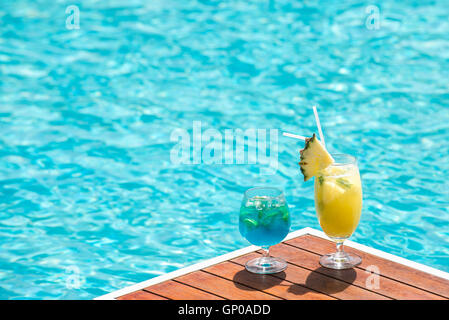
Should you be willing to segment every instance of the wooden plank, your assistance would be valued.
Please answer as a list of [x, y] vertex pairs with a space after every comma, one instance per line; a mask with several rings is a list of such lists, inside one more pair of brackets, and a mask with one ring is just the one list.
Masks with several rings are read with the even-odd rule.
[[[182, 299], [187, 300], [226, 299], [312, 299], [317, 300], [326, 299], [442, 299], [449, 296], [449, 281], [413, 268], [346, 246], [346, 251], [356, 253], [362, 257], [362, 264], [358, 267], [347, 270], [335, 270], [324, 268], [319, 265], [319, 259], [321, 255], [335, 251], [335, 246], [333, 242], [313, 235], [303, 235], [272, 247], [270, 251], [271, 255], [283, 258], [289, 263], [288, 267], [284, 272], [271, 275], [257, 275], [244, 270], [244, 264], [250, 259], [260, 256], [261, 252], [253, 252], [218, 264], [210, 265], [203, 270], [196, 271], [120, 296], [117, 300], [153, 300]], [[376, 266], [380, 269], [379, 287], [368, 286], [371, 273], [367, 270], [369, 266]]]
[[141, 290], [140, 290], [122, 296], [117, 298], [119, 300], [167, 300], [167, 298], [159, 296], [155, 294]]
[[215, 293], [218, 295], [227, 299], [242, 300], [280, 300], [281, 298], [259, 291], [255, 291], [250, 288], [243, 285], [237, 285], [231, 281], [209, 273], [202, 271], [198, 271], [185, 275], [184, 275], [175, 279], [177, 281], [197, 288], [211, 293]]
[[245, 268], [240, 265], [230, 262], [223, 262], [204, 269], [203, 270], [227, 279], [233, 281], [240, 290], [248, 290], [248, 287], [254, 290], [266, 292], [285, 299], [292, 300], [336, 300], [332, 297], [315, 291], [300, 285], [284, 280], [280, 277], [275, 277], [271, 275], [261, 275], [248, 272]]
[[[444, 279], [427, 273], [386, 259], [346, 246], [345, 250], [359, 255], [362, 259], [362, 263], [358, 267], [365, 270], [369, 266], [377, 266], [380, 270], [381, 275], [437, 294], [449, 298], [449, 280]], [[335, 244], [331, 241], [310, 235], [305, 235], [285, 242], [288, 244], [314, 252], [321, 255], [335, 251]]]
[[383, 276], [379, 276], [379, 286], [368, 286], [370, 273], [360, 268], [355, 268], [343, 270], [334, 270], [322, 267], [319, 263], [320, 255], [307, 251], [298, 248], [290, 245], [281, 243], [271, 248], [270, 253], [274, 256], [280, 257], [291, 263], [318, 273], [326, 275], [340, 280], [394, 299], [443, 299], [442, 297]]
[[144, 290], [175, 300], [223, 300], [223, 298], [208, 292], [203, 291], [181, 283], [171, 280], [150, 286], [144, 289]]
[[[282, 276], [286, 280], [339, 299], [368, 300], [387, 300], [389, 298], [374, 292], [349, 284], [348, 283], [308, 269], [303, 268], [289, 263], [287, 268]], [[232, 259], [231, 261], [240, 265], [244, 266], [247, 261], [262, 255], [259, 253], [252, 253]], [[277, 277], [280, 275], [274, 274], [273, 276]]]

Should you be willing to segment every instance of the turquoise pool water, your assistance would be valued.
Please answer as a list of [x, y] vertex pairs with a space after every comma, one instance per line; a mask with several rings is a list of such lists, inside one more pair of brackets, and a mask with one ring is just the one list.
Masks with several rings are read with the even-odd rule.
[[381, 1], [379, 29], [366, 7], [371, 4], [363, 1], [319, 1], [266, 0], [196, 1], [80, 1], [80, 29], [66, 29], [67, 8], [73, 1], [14, 1], [0, 2], [0, 299], [88, 299], [223, 253], [249, 245], [238, 233], [238, 214], [243, 191], [255, 185], [273, 185], [283, 189], [290, 207], [293, 230], [308, 226], [320, 229], [314, 211], [312, 182], [304, 183], [297, 165], [301, 142], [279, 136], [277, 173], [273, 175], [260, 175], [259, 164], [226, 165], [201, 163], [196, 165], [175, 164], [170, 160], [171, 134], [177, 127], [192, 131], [193, 121], [201, 121], [203, 129], [276, 128], [307, 136], [316, 130], [311, 106], [317, 103], [329, 150], [358, 155], [364, 190], [363, 218], [352, 240], [449, 272], [449, 21], [448, 1]]

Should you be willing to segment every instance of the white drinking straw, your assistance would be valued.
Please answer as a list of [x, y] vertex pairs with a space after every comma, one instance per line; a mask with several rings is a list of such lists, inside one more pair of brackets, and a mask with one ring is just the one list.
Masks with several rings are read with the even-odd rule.
[[289, 137], [305, 141], [306, 139], [306, 137], [290, 133], [284, 132], [283, 131], [283, 135]]
[[322, 130], [320, 123], [319, 117], [317, 111], [316, 106], [313, 106], [313, 109], [315, 117], [316, 123], [317, 125], [320, 138], [321, 141], [324, 147], [325, 147], [325, 142]]

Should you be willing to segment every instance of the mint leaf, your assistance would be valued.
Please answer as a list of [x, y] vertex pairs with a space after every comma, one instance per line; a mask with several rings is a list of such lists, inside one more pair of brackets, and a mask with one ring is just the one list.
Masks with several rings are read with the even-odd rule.
[[322, 176], [318, 176], [317, 178], [320, 185], [322, 185], [324, 181], [324, 177]]
[[287, 222], [290, 218], [290, 214], [288, 208], [286, 208], [281, 211], [283, 212], [282, 219]]
[[243, 221], [245, 225], [249, 228], [254, 228], [258, 226], [258, 222], [253, 219], [247, 218], [246, 217]]
[[347, 190], [347, 189], [351, 188], [352, 184], [347, 180], [342, 178], [338, 178], [337, 180], [336, 178], [336, 183], [338, 184], [342, 187]]

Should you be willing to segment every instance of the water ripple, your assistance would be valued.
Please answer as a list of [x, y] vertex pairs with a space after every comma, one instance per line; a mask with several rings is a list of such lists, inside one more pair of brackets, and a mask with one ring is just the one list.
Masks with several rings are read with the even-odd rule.
[[[366, 3], [361, 1], [306, 3], [286, 0], [268, 1], [140, 1], [82, 1], [80, 30], [65, 29], [67, 1], [21, 0], [2, 3], [0, 16], [0, 298], [49, 299], [90, 298], [247, 245], [237, 231], [237, 214], [243, 191], [251, 186], [269, 184], [284, 188], [292, 213], [292, 228], [319, 227], [314, 210], [312, 183], [303, 183], [297, 164], [300, 143], [279, 137], [279, 167], [275, 176], [260, 176], [258, 165], [175, 165], [170, 162], [170, 134], [177, 127], [192, 131], [192, 121], [202, 121], [203, 129], [276, 128], [307, 135], [317, 130], [309, 106], [318, 103], [329, 149], [358, 155], [365, 197], [362, 220], [353, 239], [370, 246], [448, 271], [449, 174], [449, 96], [448, 92], [449, 64], [449, 8], [444, 1], [435, 1], [432, 6], [416, 1], [382, 1], [380, 30], [369, 30], [365, 27]], [[80, 272], [80, 288], [73, 288], [68, 281], [73, 272]]]

